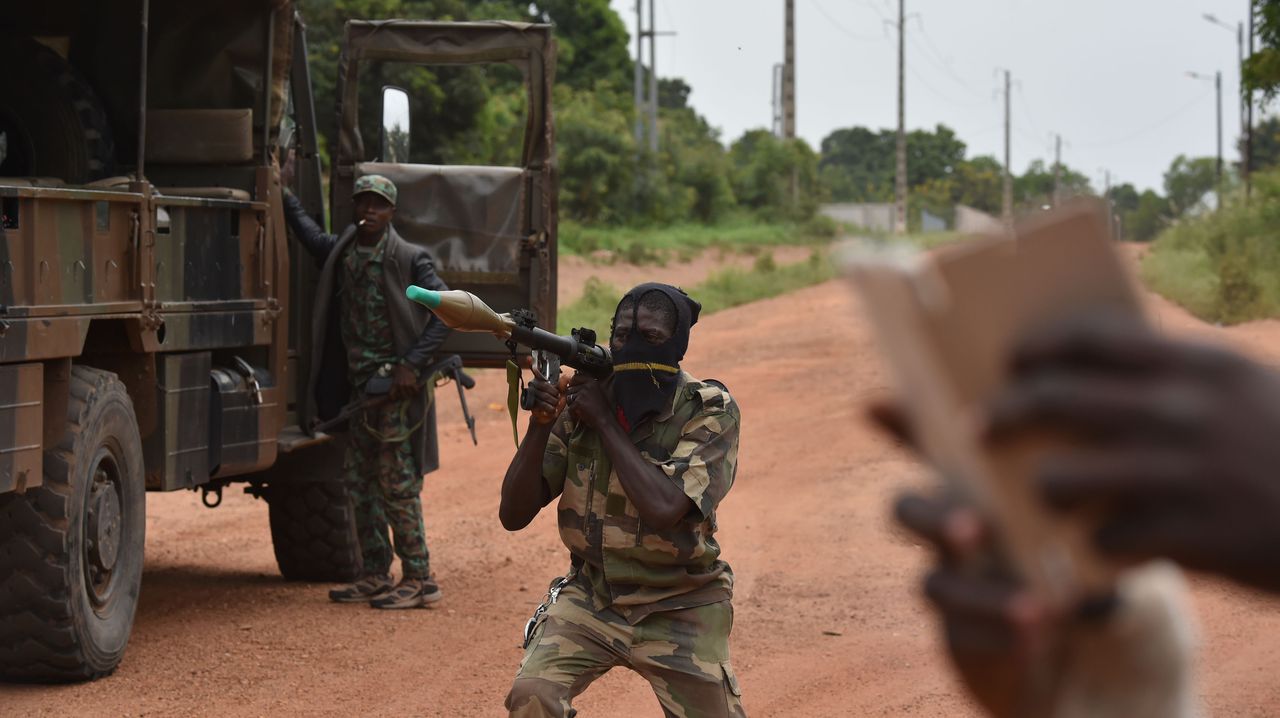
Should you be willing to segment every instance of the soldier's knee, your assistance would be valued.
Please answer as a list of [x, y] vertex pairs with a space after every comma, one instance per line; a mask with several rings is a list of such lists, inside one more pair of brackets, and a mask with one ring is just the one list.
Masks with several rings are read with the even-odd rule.
[[538, 678], [518, 678], [514, 681], [505, 703], [511, 718], [573, 718], [577, 712], [569, 706], [569, 692], [567, 688], [553, 682]]

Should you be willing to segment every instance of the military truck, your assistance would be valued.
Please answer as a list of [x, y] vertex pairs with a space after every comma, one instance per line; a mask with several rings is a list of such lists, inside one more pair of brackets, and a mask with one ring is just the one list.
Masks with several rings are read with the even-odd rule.
[[[293, 191], [318, 220], [324, 215], [316, 117], [336, 110], [338, 143], [331, 151], [331, 227], [349, 223], [351, 186], [362, 173], [387, 174], [399, 187], [398, 232], [431, 249], [448, 284], [477, 293], [498, 310], [526, 307], [555, 322], [556, 185], [551, 100], [555, 51], [549, 26], [503, 23], [349, 22], [345, 30], [335, 108], [314, 108], [303, 21], [289, 0], [224, 0], [211, 4], [170, 0], [0, 0], [0, 253], [0, 677], [7, 680], [72, 681], [108, 675], [121, 660], [132, 627], [143, 568], [145, 491], [197, 490], [212, 507], [232, 482], [268, 502], [274, 554], [285, 579], [335, 581], [354, 577], [359, 562], [351, 508], [336, 478], [341, 452], [338, 439], [307, 431], [318, 411], [306, 394], [316, 266], [290, 241], [283, 218], [280, 156], [296, 153]], [[526, 115], [519, 163], [504, 167], [415, 164], [403, 146], [410, 120], [403, 90], [364, 92], [384, 105], [362, 108], [360, 87], [385, 63], [440, 66], [498, 65], [523, 78]], [[508, 354], [500, 342], [480, 335], [456, 335], [441, 349], [473, 366], [498, 365]]]

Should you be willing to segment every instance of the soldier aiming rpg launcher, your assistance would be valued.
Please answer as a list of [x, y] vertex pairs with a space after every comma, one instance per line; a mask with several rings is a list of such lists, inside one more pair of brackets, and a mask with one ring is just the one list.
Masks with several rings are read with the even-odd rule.
[[[574, 328], [569, 336], [557, 335], [536, 326], [536, 317], [528, 310], [516, 310], [508, 314], [498, 314], [474, 294], [459, 289], [439, 292], [410, 285], [405, 292], [410, 299], [427, 307], [450, 328], [459, 331], [490, 333], [506, 341], [513, 354], [517, 344], [529, 347], [532, 351], [533, 365], [543, 378], [554, 385], [558, 382], [562, 366], [567, 366], [598, 379], [606, 378], [612, 374], [612, 359], [608, 348], [596, 344], [597, 336], [593, 329]], [[520, 406], [526, 409], [533, 408], [534, 399], [527, 389], [520, 394]]]

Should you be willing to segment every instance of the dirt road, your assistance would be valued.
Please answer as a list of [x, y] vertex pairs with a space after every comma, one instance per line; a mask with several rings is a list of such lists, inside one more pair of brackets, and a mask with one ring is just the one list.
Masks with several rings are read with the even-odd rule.
[[[0, 715], [351, 715], [497, 716], [520, 655], [518, 633], [547, 584], [568, 563], [548, 512], [521, 534], [506, 534], [497, 522], [498, 484], [513, 447], [506, 416], [486, 406], [500, 403], [504, 388], [497, 374], [485, 373], [475, 393], [481, 446], [473, 449], [451, 404], [443, 403], [443, 470], [428, 477], [424, 497], [433, 564], [447, 598], [438, 609], [389, 614], [325, 601], [324, 586], [282, 583], [275, 573], [264, 504], [230, 493], [221, 509], [205, 510], [194, 494], [148, 495], [147, 571], [134, 636], [123, 665], [113, 677], [92, 684], [61, 687], [0, 686]], [[903, 485], [924, 480], [923, 471], [861, 423], [858, 401], [885, 386], [885, 378], [852, 299], [841, 284], [829, 283], [796, 294], [716, 314], [697, 325], [686, 365], [693, 373], [725, 380], [743, 408], [740, 476], [720, 512], [722, 546], [738, 577], [732, 653], [752, 716], [956, 716], [974, 713], [943, 664], [933, 622], [915, 595], [916, 580], [927, 555], [891, 527], [886, 515], [889, 500]], [[1215, 716], [1268, 716], [1280, 705], [1280, 605], [1215, 583], [1197, 580], [1194, 591], [1204, 630], [1203, 689]], [[659, 713], [647, 686], [634, 675], [615, 670], [587, 691], [578, 704], [586, 716], [645, 716]], [[1169, 330], [1220, 336], [1272, 363], [1280, 364], [1280, 323], [1266, 322], [1221, 332], [1206, 328], [1166, 303], [1153, 299], [1154, 313]]]

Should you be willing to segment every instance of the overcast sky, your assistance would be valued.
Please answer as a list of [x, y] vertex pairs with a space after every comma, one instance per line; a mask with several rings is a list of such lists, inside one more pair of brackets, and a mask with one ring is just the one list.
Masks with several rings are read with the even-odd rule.
[[[968, 145], [970, 155], [987, 154], [1003, 157], [999, 67], [1013, 72], [1013, 167], [1020, 172], [1036, 157], [1052, 161], [1053, 133], [1062, 133], [1064, 163], [1088, 175], [1099, 189], [1105, 168], [1112, 171], [1113, 181], [1160, 189], [1163, 172], [1177, 154], [1213, 156], [1216, 151], [1214, 85], [1187, 77], [1187, 72], [1223, 72], [1224, 153], [1228, 162], [1236, 160], [1235, 140], [1240, 130], [1236, 33], [1210, 24], [1201, 15], [1212, 12], [1233, 26], [1245, 17], [1249, 0], [907, 0], [908, 23], [906, 116], [908, 128], [929, 128], [944, 122]], [[783, 55], [783, 0], [656, 0], [657, 28], [679, 34], [658, 39], [658, 74], [683, 77], [693, 89], [690, 103], [731, 141], [748, 129], [771, 126], [771, 68]], [[832, 129], [856, 125], [884, 128], [896, 126], [896, 38], [884, 21], [897, 18], [897, 0], [797, 0], [797, 116], [799, 134], [816, 148]], [[636, 0], [610, 0], [634, 34]]]

